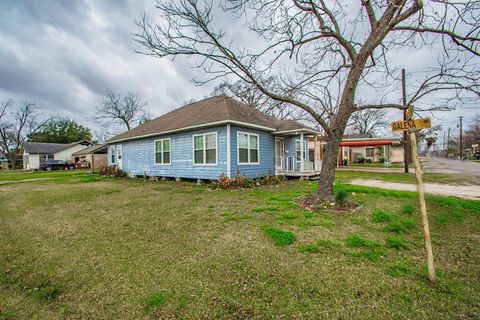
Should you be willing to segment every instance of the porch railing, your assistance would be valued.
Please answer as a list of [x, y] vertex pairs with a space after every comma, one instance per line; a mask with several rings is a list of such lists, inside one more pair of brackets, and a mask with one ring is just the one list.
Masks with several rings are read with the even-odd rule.
[[[275, 167], [276, 171], [301, 171], [301, 162], [296, 160], [296, 156], [275, 156]], [[314, 171], [314, 162], [309, 160], [303, 159], [303, 170], [307, 172], [310, 171]], [[318, 161], [316, 170], [320, 170], [321, 166], [321, 161]]]

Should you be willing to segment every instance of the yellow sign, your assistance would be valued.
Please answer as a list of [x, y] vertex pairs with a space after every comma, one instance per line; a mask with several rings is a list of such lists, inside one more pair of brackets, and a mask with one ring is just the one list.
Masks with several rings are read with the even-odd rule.
[[431, 128], [431, 119], [429, 118], [420, 118], [422, 119], [417, 119], [406, 121], [396, 121], [391, 123], [391, 127], [392, 131], [396, 132], [397, 131], [405, 131], [411, 129], [424, 129]]

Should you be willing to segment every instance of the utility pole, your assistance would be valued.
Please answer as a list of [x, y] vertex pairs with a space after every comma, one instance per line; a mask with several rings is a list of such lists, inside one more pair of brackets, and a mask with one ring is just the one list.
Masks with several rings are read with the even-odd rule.
[[449, 126], [448, 130], [447, 145], [447, 149], [446, 156], [448, 157], [449, 150], [450, 134], [450, 130], [451, 130]]
[[443, 152], [444, 156], [446, 154], [446, 150], [445, 146], [447, 145], [445, 145], [446, 139], [446, 133], [444, 129], [443, 132], [444, 130], [443, 135], [443, 145], [442, 143]]
[[[410, 149], [409, 145], [409, 141], [407, 131], [404, 131], [403, 137], [404, 143], [404, 169], [405, 173], [409, 173], [408, 165], [409, 167], [409, 160], [408, 153]], [[403, 111], [403, 121], [407, 120], [407, 110], [406, 103], [407, 105], [406, 96], [406, 82], [405, 69], [402, 69], [402, 103], [404, 108]]]
[[463, 139], [462, 124], [463, 116], [461, 116], [459, 117], [460, 123], [459, 122], [460, 136], [460, 160], [463, 160]]

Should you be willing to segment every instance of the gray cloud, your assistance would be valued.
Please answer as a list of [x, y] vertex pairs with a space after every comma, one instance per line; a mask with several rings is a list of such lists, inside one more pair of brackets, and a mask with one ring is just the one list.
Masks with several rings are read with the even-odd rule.
[[[91, 126], [90, 119], [94, 116], [95, 106], [106, 88], [124, 92], [129, 91], [138, 92], [148, 103], [149, 111], [155, 115], [160, 115], [178, 106], [183, 102], [192, 99], [199, 99], [210, 93], [214, 84], [202, 87], [195, 86], [189, 81], [193, 78], [205, 79], [200, 70], [192, 68], [195, 62], [190, 59], [178, 59], [173, 62], [167, 59], [156, 59], [136, 53], [139, 47], [132, 39], [132, 35], [138, 30], [134, 22], [146, 11], [152, 19], [159, 19], [152, 0], [95, 1], [91, 0], [58, 0], [26, 1], [9, 0], [0, 2], [0, 101], [8, 98], [33, 100], [48, 113], [57, 116], [69, 116]], [[393, 59], [409, 61], [411, 70], [421, 70], [424, 63], [428, 62], [428, 52], [392, 53]], [[235, 38], [241, 42], [255, 43], [257, 39], [251, 37], [249, 33], [241, 31], [243, 25], [240, 20], [232, 26], [227, 18], [220, 16], [219, 23], [224, 30], [236, 32]], [[458, 114], [448, 114], [444, 118], [452, 122]], [[477, 110], [467, 109], [465, 113], [472, 116]]]

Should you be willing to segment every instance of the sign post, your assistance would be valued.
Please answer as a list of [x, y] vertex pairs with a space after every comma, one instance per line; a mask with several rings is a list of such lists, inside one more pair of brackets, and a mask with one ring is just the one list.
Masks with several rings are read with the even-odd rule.
[[410, 111], [412, 107], [410, 105], [408, 115], [410, 116], [404, 121], [396, 121], [391, 123], [392, 127], [392, 131], [408, 131], [409, 132], [412, 156], [415, 167], [415, 172], [417, 187], [417, 191], [419, 195], [419, 199], [423, 229], [424, 233], [425, 249], [426, 250], [429, 279], [431, 283], [435, 283], [435, 273], [433, 256], [427, 211], [425, 199], [425, 191], [422, 177], [422, 173], [418, 153], [417, 141], [416, 137], [415, 130], [427, 128], [431, 128], [431, 120], [427, 118], [411, 120], [411, 116], [412, 112]]

